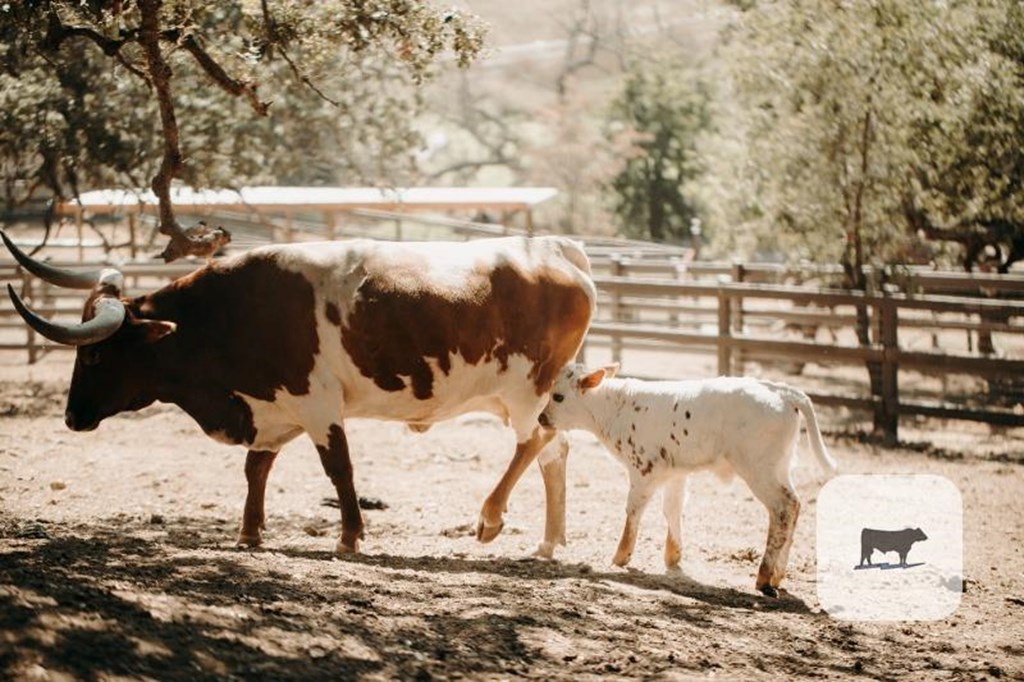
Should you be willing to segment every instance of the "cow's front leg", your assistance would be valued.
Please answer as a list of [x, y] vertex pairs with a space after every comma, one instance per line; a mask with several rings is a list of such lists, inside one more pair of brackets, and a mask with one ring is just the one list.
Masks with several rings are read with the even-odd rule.
[[254, 547], [260, 545], [262, 540], [260, 531], [265, 528], [265, 493], [268, 477], [278, 452], [250, 450], [247, 454], [245, 469], [248, 487], [241, 528], [238, 539], [238, 545]]
[[556, 545], [566, 546], [565, 528], [566, 508], [566, 464], [569, 447], [568, 440], [564, 433], [559, 432], [555, 438], [542, 449], [538, 457], [545, 489], [545, 506], [546, 512], [544, 538], [533, 555], [541, 558], [552, 559]]
[[555, 436], [555, 431], [538, 426], [532, 432], [528, 439], [517, 443], [515, 455], [496, 486], [484, 502], [477, 527], [477, 539], [481, 542], [489, 542], [499, 534], [503, 526], [503, 514], [506, 509], [510, 493], [522, 475], [540, 451]]
[[340, 424], [331, 424], [324, 437], [314, 437], [314, 442], [319, 453], [324, 470], [336, 488], [340, 504], [342, 529], [336, 548], [337, 553], [353, 553], [358, 551], [358, 540], [362, 539], [364, 527], [354, 486], [353, 471], [347, 440], [343, 428]]

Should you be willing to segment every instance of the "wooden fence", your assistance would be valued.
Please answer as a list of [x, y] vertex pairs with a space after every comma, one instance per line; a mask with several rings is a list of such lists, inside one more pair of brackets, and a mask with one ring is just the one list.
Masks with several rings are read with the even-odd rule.
[[[899, 418], [915, 415], [980, 421], [1005, 426], [1024, 426], [1020, 388], [1024, 380], [1024, 301], [962, 296], [888, 294], [880, 295], [734, 280], [783, 279], [788, 275], [777, 266], [713, 265], [687, 262], [684, 256], [625, 257], [594, 246], [595, 280], [599, 294], [598, 313], [587, 339], [587, 350], [606, 344], [616, 360], [626, 351], [642, 348], [714, 354], [719, 374], [740, 374], [748, 362], [815, 363], [861, 371], [866, 378], [870, 366], [876, 373], [875, 389], [855, 394], [848, 390], [808, 391], [819, 404], [847, 407], [876, 414], [890, 443], [897, 439]], [[982, 379], [995, 389], [983, 398], [952, 400], [941, 396], [929, 401], [910, 399], [900, 391], [901, 374], [912, 371], [935, 375], [961, 374]], [[80, 315], [81, 295], [45, 285], [10, 265], [0, 265], [0, 280], [10, 280], [40, 314], [71, 318]], [[1011, 348], [1009, 357], [985, 356], [966, 351], [931, 351], [909, 348], [900, 340], [908, 333], [994, 333]], [[1013, 297], [1024, 291], [1024, 278], [920, 272], [916, 274], [922, 290], [945, 288]], [[26, 350], [30, 364], [50, 350], [65, 349], [37, 337], [8, 305], [0, 305], [0, 349]], [[128, 294], [150, 290], [197, 267], [193, 263], [123, 265]], [[870, 344], [860, 345], [852, 332], [859, 308], [867, 313], [871, 334]], [[705, 272], [704, 279], [680, 279], [680, 272], [692, 276], [695, 271]], [[832, 338], [819, 340], [823, 328]]]
[[[811, 362], [865, 369], [873, 365], [880, 376], [874, 391], [864, 395], [809, 392], [818, 403], [867, 410], [878, 415], [888, 442], [896, 442], [899, 417], [916, 415], [980, 421], [1007, 426], [1024, 426], [1020, 389], [1024, 383], [1024, 359], [985, 356], [961, 352], [912, 350], [900, 346], [901, 333], [911, 330], [993, 332], [1018, 341], [1024, 338], [1024, 302], [948, 296], [867, 295], [857, 292], [815, 290], [802, 287], [726, 282], [687, 282], [598, 275], [594, 278], [600, 294], [599, 315], [588, 334], [588, 344], [601, 339], [610, 342], [612, 359], [620, 360], [623, 349], [636, 344], [693, 352], [715, 353], [719, 375], [742, 374], [744, 362]], [[988, 404], [986, 400], [955, 403], [944, 399], [925, 402], [901, 399], [899, 384], [900, 371], [915, 371], [925, 374], [961, 374], [981, 378], [1002, 386], [998, 397], [1010, 406]], [[779, 333], [784, 327], [815, 330], [823, 325], [846, 333], [847, 343], [837, 339], [819, 343], [814, 333], [809, 339], [782, 339]], [[860, 345], [852, 332], [858, 308], [867, 313], [872, 342]], [[1018, 278], [1008, 288], [1020, 286]]]

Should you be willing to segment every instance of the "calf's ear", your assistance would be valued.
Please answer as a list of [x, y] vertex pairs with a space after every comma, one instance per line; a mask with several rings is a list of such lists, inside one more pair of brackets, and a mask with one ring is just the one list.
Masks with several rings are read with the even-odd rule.
[[605, 370], [605, 378], [611, 378], [615, 376], [620, 368], [620, 362], [615, 362], [601, 368]]
[[581, 390], [584, 392], [597, 387], [602, 382], [605, 377], [607, 372], [607, 368], [600, 368], [581, 377], [578, 384]]

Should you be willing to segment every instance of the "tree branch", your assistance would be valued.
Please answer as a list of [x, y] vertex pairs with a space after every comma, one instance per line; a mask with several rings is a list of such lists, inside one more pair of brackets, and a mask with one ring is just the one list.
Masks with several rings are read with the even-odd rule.
[[129, 42], [129, 38], [112, 39], [88, 27], [68, 26], [62, 23], [56, 11], [51, 10], [48, 17], [47, 30], [42, 42], [43, 48], [49, 50], [57, 50], [66, 39], [74, 37], [86, 38], [94, 43], [108, 56], [115, 56], [125, 44]]
[[270, 103], [260, 100], [254, 83], [242, 81], [231, 77], [202, 47], [193, 34], [186, 34], [177, 41], [192, 56], [210, 78], [225, 91], [234, 96], [244, 96], [258, 115], [267, 116]]
[[161, 255], [166, 263], [187, 255], [210, 256], [230, 241], [230, 235], [222, 229], [208, 230], [204, 224], [185, 232], [178, 223], [174, 214], [170, 193], [171, 182], [182, 170], [182, 160], [179, 143], [179, 135], [170, 85], [172, 73], [160, 50], [159, 12], [162, 0], [139, 0], [138, 5], [141, 15], [141, 23], [139, 39], [145, 53], [151, 82], [157, 97], [164, 136], [164, 152], [160, 167], [150, 184], [159, 202], [159, 231], [171, 238]]
[[277, 26], [266, 0], [261, 0], [261, 6], [268, 49], [272, 59], [273, 49], [276, 47], [297, 80], [307, 87], [316, 95], [333, 106], [341, 108], [340, 102], [330, 97], [314, 84], [312, 80], [300, 70], [283, 45], [278, 43]]

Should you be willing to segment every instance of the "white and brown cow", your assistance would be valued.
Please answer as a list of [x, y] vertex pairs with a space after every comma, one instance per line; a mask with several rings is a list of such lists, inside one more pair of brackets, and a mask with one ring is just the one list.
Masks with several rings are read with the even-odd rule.
[[499, 534], [509, 494], [524, 470], [539, 454], [548, 500], [545, 536], [538, 553], [549, 556], [564, 537], [565, 440], [537, 422], [558, 371], [577, 354], [593, 313], [595, 296], [586, 255], [575, 241], [559, 237], [507, 238], [455, 243], [392, 243], [361, 240], [263, 247], [212, 263], [148, 295], [122, 299], [123, 277], [114, 269], [85, 273], [64, 271], [27, 258], [3, 235], [8, 248], [24, 268], [55, 284], [91, 289], [81, 325], [56, 325], [33, 314], [8, 287], [15, 306], [31, 326], [50, 339], [79, 346], [65, 414], [69, 429], [93, 430], [104, 418], [160, 401], [179, 405], [213, 438], [249, 448], [245, 469], [249, 488], [238, 542], [248, 545], [260, 544], [267, 476], [281, 447], [304, 431], [311, 437], [340, 498], [342, 527], [338, 552], [356, 551], [363, 533], [343, 419], [361, 417], [403, 421], [419, 429], [473, 410], [499, 414], [514, 430], [518, 439], [514, 457], [482, 508], [477, 535], [484, 542]]

